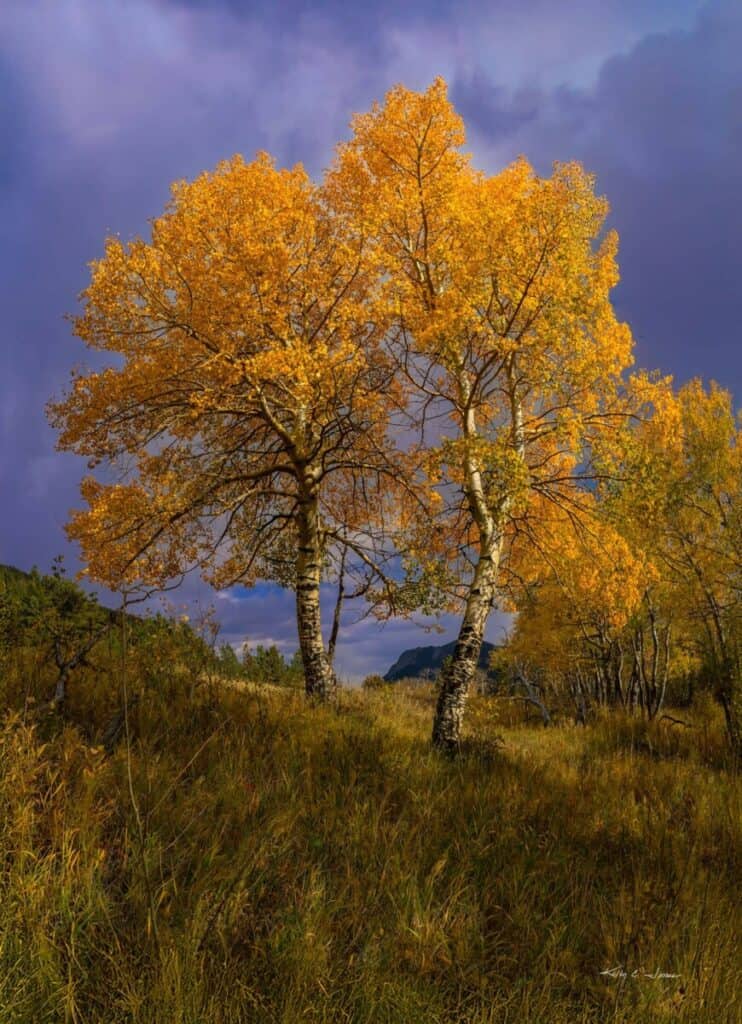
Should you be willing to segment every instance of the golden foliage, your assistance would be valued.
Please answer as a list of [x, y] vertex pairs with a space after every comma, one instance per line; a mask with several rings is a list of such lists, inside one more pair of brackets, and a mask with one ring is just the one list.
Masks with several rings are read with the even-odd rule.
[[387, 412], [395, 391], [379, 344], [385, 324], [368, 319], [376, 285], [363, 263], [364, 243], [330, 215], [321, 194], [300, 167], [279, 171], [264, 153], [250, 164], [236, 157], [190, 183], [177, 182], [165, 214], [152, 222], [150, 241], [108, 239], [104, 258], [95, 263], [75, 331], [89, 346], [117, 355], [117, 367], [75, 376], [68, 396], [51, 407], [52, 420], [61, 430], [59, 445], [119, 469], [120, 483], [86, 483], [83, 493], [90, 507], [74, 516], [69, 533], [81, 543], [91, 575], [112, 584], [141, 579], [158, 584], [195, 562], [216, 567], [215, 552], [224, 529], [231, 544], [229, 562], [220, 561], [219, 574], [241, 576], [245, 582], [281, 572], [270, 561], [293, 528], [297, 505], [320, 490], [341, 505], [322, 510], [329, 523], [348, 524], [361, 501], [348, 499], [356, 463], [371, 475], [383, 466]]

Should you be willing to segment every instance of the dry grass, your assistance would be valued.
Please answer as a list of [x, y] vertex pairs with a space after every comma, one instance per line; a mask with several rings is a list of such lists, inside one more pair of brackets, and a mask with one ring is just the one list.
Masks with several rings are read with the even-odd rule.
[[[692, 716], [693, 728], [607, 719], [587, 728], [529, 726], [510, 703], [475, 700], [469, 720], [473, 735], [457, 763], [439, 758], [428, 747], [432, 695], [427, 689], [345, 694], [337, 710], [310, 708], [295, 694], [249, 687], [243, 692], [188, 686], [181, 678], [131, 681], [142, 697], [133, 713], [130, 758], [124, 743], [110, 758], [95, 744], [118, 697], [116, 678], [79, 681], [66, 726], [30, 705], [12, 671], [6, 678], [6, 712], [0, 738], [0, 1023], [211, 1024], [327, 1022], [426, 1024], [585, 1024], [599, 1021], [734, 1024], [742, 1018], [736, 890], [740, 864], [740, 786], [726, 759], [722, 724], [714, 708], [703, 704]], [[657, 968], [680, 978], [630, 977]], [[601, 970], [621, 966], [629, 978], [602, 977]]]

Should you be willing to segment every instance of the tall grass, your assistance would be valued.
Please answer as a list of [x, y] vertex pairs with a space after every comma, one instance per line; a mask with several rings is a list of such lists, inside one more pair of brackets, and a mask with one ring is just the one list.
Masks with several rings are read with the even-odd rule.
[[[116, 674], [78, 679], [65, 723], [34, 702], [21, 677], [5, 673], [5, 714], [0, 735], [0, 1023], [211, 1024], [329, 1022], [424, 1024], [585, 1024], [598, 1021], [736, 1024], [742, 1017], [736, 890], [740, 866], [740, 786], [724, 755], [723, 725], [713, 708], [700, 708], [689, 729], [664, 722], [651, 727], [609, 717], [587, 728], [527, 726], [512, 704], [476, 699], [464, 755], [454, 763], [434, 755], [428, 745], [432, 695], [427, 689], [345, 694], [337, 709], [310, 708], [290, 691], [195, 686], [180, 673], [158, 675], [156, 687], [142, 670], [131, 682], [141, 699], [131, 711], [131, 741], [107, 755], [99, 740], [120, 699]], [[627, 977], [600, 973], [618, 967]]]

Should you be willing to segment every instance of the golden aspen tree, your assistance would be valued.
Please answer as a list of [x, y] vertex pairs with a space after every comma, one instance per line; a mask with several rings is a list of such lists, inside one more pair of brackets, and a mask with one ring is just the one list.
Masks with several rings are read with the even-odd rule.
[[468, 688], [476, 667], [487, 619], [497, 595], [499, 572], [513, 534], [538, 531], [538, 510], [546, 500], [576, 519], [582, 515], [580, 489], [591, 474], [590, 449], [619, 416], [617, 393], [623, 370], [631, 361], [632, 340], [628, 327], [617, 322], [608, 294], [618, 279], [614, 232], [600, 239], [608, 204], [594, 194], [594, 180], [576, 164], [558, 166], [550, 177], [541, 179], [523, 159], [491, 178], [473, 170], [462, 150], [465, 127], [448, 100], [445, 82], [438, 78], [424, 94], [397, 87], [388, 93], [384, 104], [354, 118], [352, 139], [340, 147], [327, 184], [333, 203], [371, 237], [385, 297], [397, 327], [392, 343], [400, 366], [419, 396], [415, 411], [448, 416], [429, 443], [428, 468], [442, 505], [435, 531], [422, 524], [416, 549], [423, 568], [440, 575], [439, 559], [446, 561], [464, 612], [453, 657], [442, 676], [433, 730], [433, 744], [450, 752], [458, 747]]
[[90, 347], [115, 357], [108, 369], [75, 374], [66, 397], [50, 406], [51, 421], [60, 429], [60, 446], [106, 468], [104, 479], [87, 478], [81, 488], [88, 507], [72, 516], [68, 535], [80, 543], [89, 576], [113, 587], [138, 583], [161, 585], [196, 564], [218, 586], [272, 579], [295, 589], [299, 640], [308, 694], [325, 699], [336, 682], [322, 638], [319, 583], [334, 551], [355, 545], [364, 558], [360, 540], [391, 508], [387, 424], [395, 386], [380, 343], [385, 327], [374, 295], [376, 284], [364, 263], [365, 235], [329, 209], [321, 191], [300, 168], [277, 170], [267, 155], [249, 163], [238, 156], [191, 182], [176, 183], [164, 214], [152, 222], [150, 241], [108, 239], [104, 257], [95, 263], [75, 331]]
[[729, 393], [712, 383], [707, 389], [697, 379], [675, 390], [671, 379], [639, 374], [630, 381], [635, 412], [602, 455], [606, 475], [594, 494], [594, 511], [578, 535], [572, 530], [554, 530], [547, 542], [543, 522], [539, 546], [516, 548], [516, 566], [510, 566], [518, 618], [504, 658], [526, 665], [555, 689], [568, 689], [582, 711], [591, 703], [619, 703], [632, 712], [638, 707], [651, 720], [661, 712], [669, 685], [685, 684], [687, 700], [694, 678], [709, 684], [722, 706], [732, 747], [740, 749], [740, 643], [742, 639], [742, 473], [739, 433]]
[[[647, 589], [657, 581], [657, 571], [641, 549], [633, 548], [611, 522], [607, 509], [593, 494], [582, 497], [586, 515], [578, 529], [564, 516], [544, 508], [537, 545], [515, 547], [515, 566], [509, 566], [509, 590], [518, 613], [515, 626], [502, 656], [545, 680], [553, 691], [568, 691], [581, 721], [592, 704], [629, 706], [635, 680], [632, 639]], [[659, 711], [665, 691], [655, 701]], [[661, 665], [666, 682], [667, 658]]]
[[616, 448], [620, 461], [612, 475], [621, 482], [610, 489], [614, 518], [622, 530], [646, 549], [658, 569], [677, 616], [683, 616], [687, 632], [697, 632], [699, 650], [713, 679], [715, 693], [724, 710], [730, 743], [739, 755], [742, 751], [742, 443], [729, 392], [712, 383], [707, 389], [699, 380], [693, 380], [674, 392], [668, 380], [653, 388], [645, 387], [647, 413], [628, 428], [628, 439]]

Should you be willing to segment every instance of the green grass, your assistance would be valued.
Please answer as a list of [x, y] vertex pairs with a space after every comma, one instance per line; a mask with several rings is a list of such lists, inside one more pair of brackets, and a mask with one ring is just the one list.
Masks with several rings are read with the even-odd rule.
[[[736, 887], [740, 871], [740, 785], [726, 758], [723, 724], [711, 705], [683, 715], [695, 728], [606, 718], [587, 728], [530, 726], [511, 702], [474, 700], [463, 757], [453, 763], [432, 753], [428, 745], [432, 695], [428, 689], [344, 694], [338, 709], [308, 708], [297, 694], [265, 688], [227, 689], [192, 685], [180, 674], [151, 684], [132, 666], [130, 685], [142, 698], [132, 713], [130, 755], [124, 743], [109, 758], [98, 744], [105, 722], [120, 701], [116, 671], [78, 680], [65, 725], [28, 699], [27, 682], [7, 672], [0, 748], [0, 1024], [90, 1023], [209, 1024], [328, 1022], [424, 1024], [583, 1024], [600, 1021], [734, 1024], [742, 1018]], [[599, 972], [619, 965], [626, 971], [678, 973], [679, 979], [609, 978]]]

